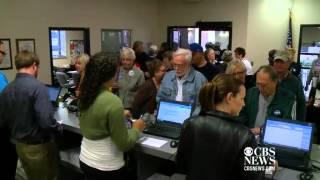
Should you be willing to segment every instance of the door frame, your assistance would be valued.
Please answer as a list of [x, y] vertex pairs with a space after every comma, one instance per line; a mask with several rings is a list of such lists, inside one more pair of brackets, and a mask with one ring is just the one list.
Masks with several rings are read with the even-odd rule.
[[129, 47], [132, 47], [132, 31], [133, 33], [132, 29], [112, 29], [105, 28], [101, 29], [101, 52], [102, 50], [102, 45], [103, 47], [102, 42], [103, 31], [121, 31], [126, 30], [130, 32], [130, 36], [129, 43], [128, 42]]
[[84, 52], [90, 56], [90, 30], [89, 28], [73, 27], [49, 27], [48, 29], [49, 37], [49, 41], [50, 59], [50, 64], [51, 82], [52, 86], [54, 83], [53, 65], [52, 48], [51, 35], [51, 31], [54, 30], [74, 31], [83, 31], [84, 35]]

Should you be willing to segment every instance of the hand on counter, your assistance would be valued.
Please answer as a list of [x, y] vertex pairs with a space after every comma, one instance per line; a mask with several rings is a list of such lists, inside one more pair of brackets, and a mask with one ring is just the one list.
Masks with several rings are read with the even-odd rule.
[[260, 135], [260, 127], [258, 127], [250, 129], [253, 134], [256, 135]]

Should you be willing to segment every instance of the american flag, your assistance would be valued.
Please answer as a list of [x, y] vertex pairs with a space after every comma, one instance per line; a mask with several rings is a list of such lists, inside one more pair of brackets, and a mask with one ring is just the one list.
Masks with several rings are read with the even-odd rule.
[[289, 23], [288, 27], [287, 40], [287, 44], [286, 42], [287, 48], [293, 48], [292, 43], [292, 14], [290, 9], [289, 11]]

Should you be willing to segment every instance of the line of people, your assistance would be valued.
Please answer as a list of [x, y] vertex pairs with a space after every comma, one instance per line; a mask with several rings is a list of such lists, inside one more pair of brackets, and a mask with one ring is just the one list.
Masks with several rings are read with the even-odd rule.
[[[246, 177], [239, 165], [241, 161], [240, 153], [247, 146], [255, 146], [253, 134], [260, 134], [260, 128], [268, 115], [297, 120], [304, 120], [305, 114], [305, 105], [301, 82], [289, 72], [289, 57], [286, 51], [277, 50], [273, 62], [273, 66], [261, 66], [255, 75], [249, 67], [243, 48], [236, 48], [235, 52], [237, 59], [231, 61], [232, 53], [225, 50], [221, 57], [226, 59], [223, 63], [213, 64], [205, 58], [205, 53], [200, 44], [191, 44], [189, 49], [178, 49], [174, 52], [162, 52], [161, 56], [163, 60], [151, 60], [144, 65], [147, 71], [143, 72], [139, 61], [140, 67], [135, 66], [135, 60], [139, 57], [132, 48], [123, 48], [120, 53], [120, 60], [103, 53], [96, 54], [89, 59], [81, 71], [81, 79], [78, 91], [80, 106], [80, 129], [83, 136], [80, 157], [81, 167], [87, 179], [126, 179], [123, 156], [123, 152], [132, 148], [146, 125], [143, 120], [139, 119], [134, 122], [132, 129], [127, 129], [124, 120], [132, 116], [136, 118], [145, 113], [154, 113], [158, 100], [162, 99], [192, 102], [196, 107], [193, 112], [194, 117], [187, 121], [183, 127], [177, 158], [183, 172], [187, 174], [189, 179], [208, 179], [222, 177], [223, 173], [229, 173], [220, 168], [235, 170], [234, 177]], [[6, 135], [2, 137], [7, 140], [6, 147], [13, 147], [12, 142], [29, 179], [53, 179], [57, 177], [58, 155], [54, 141], [54, 133], [58, 131], [60, 126], [53, 118], [53, 112], [45, 86], [36, 79], [38, 73], [40, 61], [36, 54], [24, 51], [15, 56], [15, 64], [18, 71], [15, 80], [5, 87], [0, 97], [0, 126]], [[216, 161], [220, 165], [203, 167], [206, 171], [200, 170], [202, 166], [197, 166], [199, 162], [207, 164]], [[249, 75], [250, 81], [256, 81], [256, 86], [245, 84]], [[227, 162], [222, 160], [230, 154], [237, 154]], [[12, 157], [8, 162], [16, 162], [16, 157]], [[199, 159], [191, 158], [200, 153]], [[213, 117], [217, 122], [209, 121]], [[215, 172], [211, 177], [208, 172]]]

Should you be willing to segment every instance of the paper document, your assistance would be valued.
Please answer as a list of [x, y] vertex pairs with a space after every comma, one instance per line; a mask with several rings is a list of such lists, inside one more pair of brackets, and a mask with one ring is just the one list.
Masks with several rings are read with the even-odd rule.
[[165, 144], [167, 143], [167, 141], [153, 138], [146, 138], [141, 144], [150, 146], [159, 148]]

